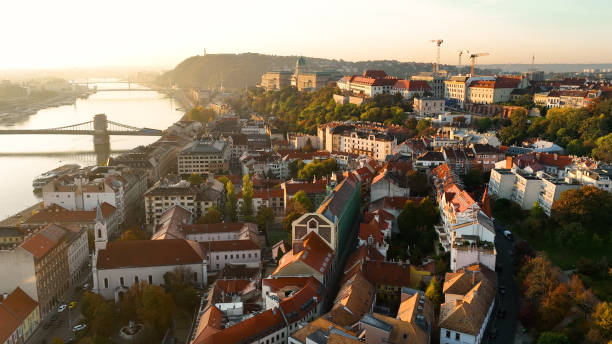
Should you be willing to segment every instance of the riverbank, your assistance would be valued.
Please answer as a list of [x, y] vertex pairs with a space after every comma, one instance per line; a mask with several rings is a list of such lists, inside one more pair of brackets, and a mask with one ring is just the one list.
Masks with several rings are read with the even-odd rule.
[[87, 92], [78, 93], [68, 92], [62, 92], [46, 97], [39, 98], [27, 97], [4, 100], [0, 100], [0, 126], [11, 126], [26, 121], [29, 116], [36, 114], [39, 110], [67, 105], [73, 105], [77, 99], [86, 99], [94, 92], [89, 91]]

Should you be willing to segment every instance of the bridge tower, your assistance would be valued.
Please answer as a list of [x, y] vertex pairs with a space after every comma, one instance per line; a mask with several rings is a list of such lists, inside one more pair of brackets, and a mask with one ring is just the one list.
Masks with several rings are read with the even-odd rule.
[[97, 164], [102, 166], [107, 164], [108, 159], [110, 155], [110, 138], [108, 132], [108, 127], [107, 116], [104, 114], [98, 114], [94, 116], [93, 127], [94, 125], [94, 133], [93, 138], [94, 144], [94, 148], [96, 155]]

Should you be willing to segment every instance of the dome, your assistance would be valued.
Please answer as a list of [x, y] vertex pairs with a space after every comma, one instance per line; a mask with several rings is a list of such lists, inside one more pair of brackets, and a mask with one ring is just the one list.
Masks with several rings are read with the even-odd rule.
[[301, 67], [305, 66], [306, 64], [305, 58], [301, 57], [297, 60], [296, 65], [296, 66]]

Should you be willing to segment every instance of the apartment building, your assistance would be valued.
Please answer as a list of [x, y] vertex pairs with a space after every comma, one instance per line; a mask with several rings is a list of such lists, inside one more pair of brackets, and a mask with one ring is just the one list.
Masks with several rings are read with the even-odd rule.
[[272, 71], [266, 73], [262, 75], [261, 80], [260, 87], [263, 87], [266, 91], [275, 90], [279, 90], [284, 87], [291, 85], [291, 81], [292, 71]]
[[591, 185], [605, 191], [612, 192], [612, 167], [606, 165], [598, 164], [598, 166], [591, 168], [576, 166], [577, 167], [568, 168], [566, 179], [570, 182], [574, 181], [584, 185]]
[[494, 80], [474, 80], [469, 84], [467, 97], [471, 103], [480, 104], [491, 104], [510, 101], [512, 91], [521, 84], [522, 79], [510, 77], [500, 77], [495, 78]]
[[5, 293], [0, 296], [0, 323], [2, 326], [0, 329], [0, 343], [9, 344], [16, 344], [25, 343], [37, 328], [41, 321], [40, 313], [38, 303], [32, 298], [24, 292], [21, 288], [17, 287], [11, 293]]
[[464, 104], [468, 101], [467, 90], [467, 84], [469, 77], [467, 76], [454, 76], [444, 81], [444, 98], [452, 104], [462, 108]]
[[391, 93], [397, 93], [401, 94], [404, 99], [411, 99], [414, 97], [422, 97], [428, 94], [432, 94], [432, 89], [426, 81], [420, 80], [406, 80], [400, 79], [395, 82], [391, 90]]
[[337, 87], [345, 92], [366, 97], [373, 97], [379, 94], [388, 94], [392, 93], [393, 86], [394, 86], [398, 79], [387, 75], [383, 70], [367, 70], [361, 75], [345, 76], [337, 81]]
[[420, 115], [435, 115], [444, 113], [445, 109], [445, 103], [444, 99], [440, 98], [428, 97], [418, 97], [414, 99], [413, 107], [414, 111]]
[[228, 143], [224, 141], [210, 141], [195, 141], [180, 152], [178, 156], [178, 174], [189, 174], [194, 173], [201, 174], [216, 173], [220, 171], [228, 171], [230, 158], [232, 153]]
[[411, 80], [419, 80], [426, 81], [429, 85], [432, 90], [433, 97], [437, 99], [444, 99], [445, 89], [444, 81], [446, 80], [446, 75], [439, 73], [423, 72], [425, 73], [420, 73], [416, 75], [411, 76]]
[[521, 173], [515, 173], [515, 180], [510, 199], [519, 205], [525, 210], [531, 209], [535, 203], [538, 200], [541, 189], [541, 180], [535, 174]]
[[582, 186], [577, 182], [575, 182], [570, 179], [564, 179], [546, 174], [541, 174], [541, 189], [538, 198], [538, 203], [542, 208], [546, 215], [550, 216], [552, 207], [554, 202], [559, 199], [562, 193], [568, 190], [578, 189]]

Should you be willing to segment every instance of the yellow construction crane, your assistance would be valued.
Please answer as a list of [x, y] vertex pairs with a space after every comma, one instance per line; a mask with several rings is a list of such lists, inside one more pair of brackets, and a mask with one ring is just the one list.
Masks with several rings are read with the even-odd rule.
[[476, 53], [470, 55], [471, 63], [471, 74], [469, 75], [473, 76], [474, 74], [474, 69], [476, 61], [476, 58], [491, 55], [488, 53]]
[[434, 73], [436, 73], [439, 71], [440, 59], [440, 47], [443, 42], [443, 40], [442, 39], [438, 39], [436, 40], [430, 40], [430, 42], [432, 42], [436, 44], [437, 46], [437, 53], [436, 64], [434, 69]]

